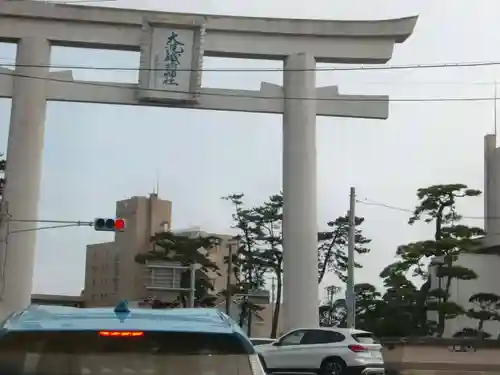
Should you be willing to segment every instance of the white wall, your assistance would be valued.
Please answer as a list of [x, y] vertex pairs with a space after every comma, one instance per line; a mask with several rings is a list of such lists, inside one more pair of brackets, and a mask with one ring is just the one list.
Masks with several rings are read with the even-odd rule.
[[[450, 288], [451, 300], [457, 303], [467, 310], [474, 306], [468, 302], [472, 295], [480, 292], [500, 294], [500, 256], [496, 255], [476, 254], [462, 254], [455, 264], [471, 269], [477, 273], [478, 279], [474, 280], [464, 281], [453, 280]], [[443, 337], [451, 337], [456, 332], [466, 328], [477, 328], [478, 320], [472, 320], [464, 316], [461, 316], [455, 319], [446, 320], [445, 331]], [[496, 338], [500, 333], [500, 322], [485, 322], [484, 327], [484, 331], [492, 335], [492, 338]], [[436, 268], [432, 267], [429, 269], [431, 276], [431, 288], [438, 288], [438, 280], [433, 271]], [[437, 320], [435, 312], [429, 312], [429, 319]], [[446, 281], [444, 277], [441, 282], [443, 287]]]

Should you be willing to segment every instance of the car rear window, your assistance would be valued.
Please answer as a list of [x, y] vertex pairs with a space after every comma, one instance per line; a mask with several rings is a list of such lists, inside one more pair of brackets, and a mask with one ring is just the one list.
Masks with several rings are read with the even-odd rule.
[[357, 334], [352, 334], [353, 339], [358, 342], [362, 344], [379, 344], [379, 340], [370, 333], [355, 333]]
[[0, 374], [19, 375], [23, 374], [36, 375], [88, 375], [92, 374], [109, 375], [132, 375], [137, 374], [160, 375], [177, 375], [181, 374], [200, 375], [253, 375], [249, 357], [255, 351], [248, 341], [241, 336], [229, 334], [171, 332], [167, 333], [151, 332], [19, 332], [11, 332], [0, 338]]

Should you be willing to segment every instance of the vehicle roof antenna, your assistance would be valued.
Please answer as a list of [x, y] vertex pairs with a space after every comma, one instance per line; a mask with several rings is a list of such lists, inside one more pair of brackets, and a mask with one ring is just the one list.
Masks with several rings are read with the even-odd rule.
[[130, 309], [128, 307], [128, 302], [125, 300], [121, 300], [117, 305], [114, 310], [115, 313], [119, 314], [123, 314], [123, 313], [127, 314], [130, 313]]

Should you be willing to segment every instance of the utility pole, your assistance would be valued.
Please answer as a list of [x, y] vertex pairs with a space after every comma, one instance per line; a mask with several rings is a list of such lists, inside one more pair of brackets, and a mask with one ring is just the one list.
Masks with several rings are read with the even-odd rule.
[[247, 337], [251, 337], [252, 328], [253, 314], [254, 312], [253, 305], [248, 297], [254, 292], [253, 283], [254, 259], [254, 255], [251, 251], [249, 255], [250, 255], [248, 269], [246, 277], [245, 300], [244, 300], [247, 317]]
[[228, 245], [227, 243], [228, 253], [227, 271], [226, 288], [226, 315], [231, 316], [230, 312], [231, 312], [232, 295], [232, 291], [231, 276], [233, 272], [232, 261], [232, 245], [230, 242]]
[[348, 256], [347, 279], [346, 301], [347, 303], [347, 328], [355, 328], [355, 319], [356, 297], [354, 287], [355, 283], [354, 276], [354, 265], [355, 243], [355, 201], [356, 203], [355, 187], [350, 187], [350, 203], [348, 219], [349, 220], [348, 237]]
[[250, 300], [249, 296], [246, 297], [247, 311], [247, 336], [250, 337], [251, 337], [252, 331], [253, 315], [254, 313], [253, 304]]
[[275, 295], [276, 289], [276, 278], [274, 277], [272, 277], [271, 282], [272, 282], [271, 287], [271, 300], [272, 312], [272, 316], [274, 316], [274, 312], [276, 307], [277, 302], [278, 303], [275, 299], [276, 299], [276, 293]]

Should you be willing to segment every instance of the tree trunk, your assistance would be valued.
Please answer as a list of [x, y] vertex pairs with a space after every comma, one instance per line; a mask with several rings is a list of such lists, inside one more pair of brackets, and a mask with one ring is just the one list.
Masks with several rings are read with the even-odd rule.
[[277, 271], [277, 289], [275, 305], [272, 321], [271, 338], [276, 338], [278, 333], [279, 316], [280, 312], [281, 301], [282, 289], [282, 282], [281, 273]]
[[[181, 273], [180, 284], [180, 288], [187, 289], [191, 287], [190, 282], [191, 282], [190, 271], [191, 270], [186, 270]], [[185, 291], [181, 291], [179, 294], [179, 299], [183, 308], [187, 308], [188, 306], [189, 292]]]
[[243, 329], [245, 323], [247, 306], [246, 305], [246, 301], [244, 300], [240, 303], [239, 326]]
[[322, 282], [327, 270], [328, 266], [329, 263], [332, 257], [333, 249], [334, 245], [337, 240], [338, 236], [336, 236], [331, 239], [331, 241], [330, 245], [326, 253], [324, 258], [323, 263], [320, 268], [318, 284]]
[[181, 292], [180, 296], [179, 296], [181, 303], [181, 304], [183, 308], [187, 308], [187, 295], [186, 297], [185, 292]]
[[[442, 336], [444, 332], [446, 321], [446, 314], [440, 310], [438, 312], [439, 321], [438, 322], [438, 329], [437, 333], [438, 337], [442, 337]], [[443, 290], [445, 294], [442, 299], [442, 303], [447, 303], [449, 299], [449, 290], [450, 292], [452, 278], [448, 275], [446, 278], [446, 282], [444, 290]], [[453, 260], [449, 260], [446, 264], [446, 266], [449, 270], [453, 265]]]
[[253, 316], [255, 312], [253, 304], [249, 302], [248, 304], [247, 313], [247, 336], [250, 337], [252, 336], [252, 330]]
[[478, 330], [478, 336], [482, 338], [482, 336], [484, 325], [484, 320], [479, 320], [478, 325], [477, 332]]

